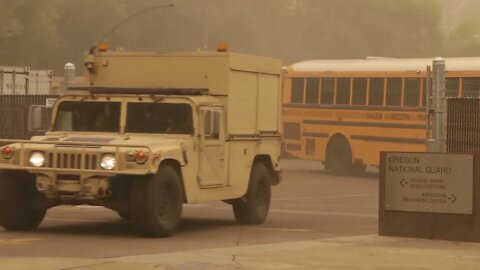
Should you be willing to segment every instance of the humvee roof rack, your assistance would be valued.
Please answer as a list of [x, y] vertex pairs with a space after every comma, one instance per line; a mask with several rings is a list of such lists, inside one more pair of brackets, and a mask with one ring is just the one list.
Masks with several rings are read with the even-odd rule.
[[93, 94], [149, 94], [172, 95], [202, 95], [208, 93], [208, 89], [204, 88], [143, 88], [134, 88], [112, 87], [69, 87], [68, 90], [73, 90], [88, 91]]

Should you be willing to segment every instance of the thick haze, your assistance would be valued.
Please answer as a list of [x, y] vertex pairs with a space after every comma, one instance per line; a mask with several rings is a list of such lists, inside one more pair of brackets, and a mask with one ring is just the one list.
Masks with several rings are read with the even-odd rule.
[[[306, 59], [331, 58], [363, 58], [367, 56], [412, 57], [457, 56], [478, 56], [480, 41], [480, 20], [475, 11], [480, 9], [480, 1], [463, 0], [244, 0], [82, 0], [0, 0], [0, 65], [24, 65], [42, 69], [53, 69], [60, 75], [65, 62], [73, 62], [81, 68], [84, 53], [91, 46], [106, 39], [112, 48], [130, 51], [170, 51], [213, 50], [219, 41], [229, 42], [231, 51], [257, 54], [281, 58], [287, 64]], [[172, 3], [174, 7], [158, 8]]]

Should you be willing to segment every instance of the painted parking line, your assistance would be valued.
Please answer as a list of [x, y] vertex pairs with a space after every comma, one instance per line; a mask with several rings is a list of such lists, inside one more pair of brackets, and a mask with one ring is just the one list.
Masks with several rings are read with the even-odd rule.
[[89, 219], [81, 219], [63, 218], [47, 218], [43, 219], [46, 221], [59, 222], [71, 222], [88, 223], [96, 223], [105, 221], [107, 220], [103, 220], [97, 219], [99, 220]]
[[309, 229], [291, 228], [273, 228], [255, 227], [244, 227], [247, 228], [249, 230], [253, 230], [270, 231], [287, 232], [302, 232], [300, 233], [306, 232], [310, 232], [314, 231]]
[[12, 239], [6, 239], [0, 240], [0, 246], [11, 245], [20, 245], [31, 244], [37, 241], [39, 241], [42, 239], [38, 238], [14, 238]]
[[333, 195], [321, 196], [321, 199], [326, 198], [350, 198], [367, 197], [371, 197], [373, 198], [378, 197], [378, 194], [374, 193], [363, 193], [361, 194], [345, 194]]
[[[370, 214], [366, 213], [364, 214], [360, 213], [344, 212], [322, 211], [297, 210], [286, 209], [270, 208], [269, 212], [274, 213], [292, 214], [311, 215], [334, 216], [354, 217], [369, 218], [378, 218], [378, 214]], [[195, 208], [200, 208], [200, 207], [213, 209], [231, 211], [231, 207], [227, 206], [216, 206], [200, 205], [196, 205]]]
[[272, 201], [279, 201], [298, 200], [314, 200], [326, 198], [345, 198], [364, 197], [373, 197], [377, 196], [377, 194], [371, 193], [359, 193], [357, 194], [348, 194], [328, 195], [319, 195], [315, 197], [294, 197], [276, 198], [272, 198]]
[[285, 198], [273, 198], [270, 200], [275, 201], [287, 201], [304, 200], [309, 200], [318, 199], [315, 197], [287, 197]]
[[51, 209], [55, 211], [58, 210], [70, 210], [75, 209], [92, 210], [99, 210], [103, 211], [108, 209], [102, 206], [94, 206], [84, 205], [70, 206], [66, 206], [60, 205], [62, 206], [57, 206]]
[[357, 213], [341, 212], [318, 211], [297, 210], [274, 209], [270, 209], [270, 212], [278, 213], [291, 214], [313, 215], [336, 216], [354, 217], [369, 218], [378, 218], [378, 214], [361, 214]]

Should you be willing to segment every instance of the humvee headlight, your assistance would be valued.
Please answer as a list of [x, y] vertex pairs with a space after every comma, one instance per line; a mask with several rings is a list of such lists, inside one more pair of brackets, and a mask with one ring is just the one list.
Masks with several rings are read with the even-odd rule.
[[106, 155], [104, 155], [101, 160], [101, 165], [100, 163], [101, 168], [105, 169], [106, 170], [111, 170], [115, 168], [116, 164], [116, 160], [114, 156], [110, 154]]
[[43, 152], [40, 152], [36, 151], [31, 153], [29, 161], [31, 166], [36, 167], [42, 167], [45, 163], [45, 156]]

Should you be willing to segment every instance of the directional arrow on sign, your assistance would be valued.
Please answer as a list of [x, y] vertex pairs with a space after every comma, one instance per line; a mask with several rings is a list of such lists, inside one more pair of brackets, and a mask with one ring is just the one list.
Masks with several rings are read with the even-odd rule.
[[457, 199], [455, 195], [453, 194], [451, 194], [450, 197], [446, 198], [451, 201], [452, 204], [455, 203], [456, 199]]
[[400, 182], [400, 185], [401, 183], [402, 187], [406, 187], [404, 186], [408, 185], [408, 181], [406, 179], [402, 179]]

